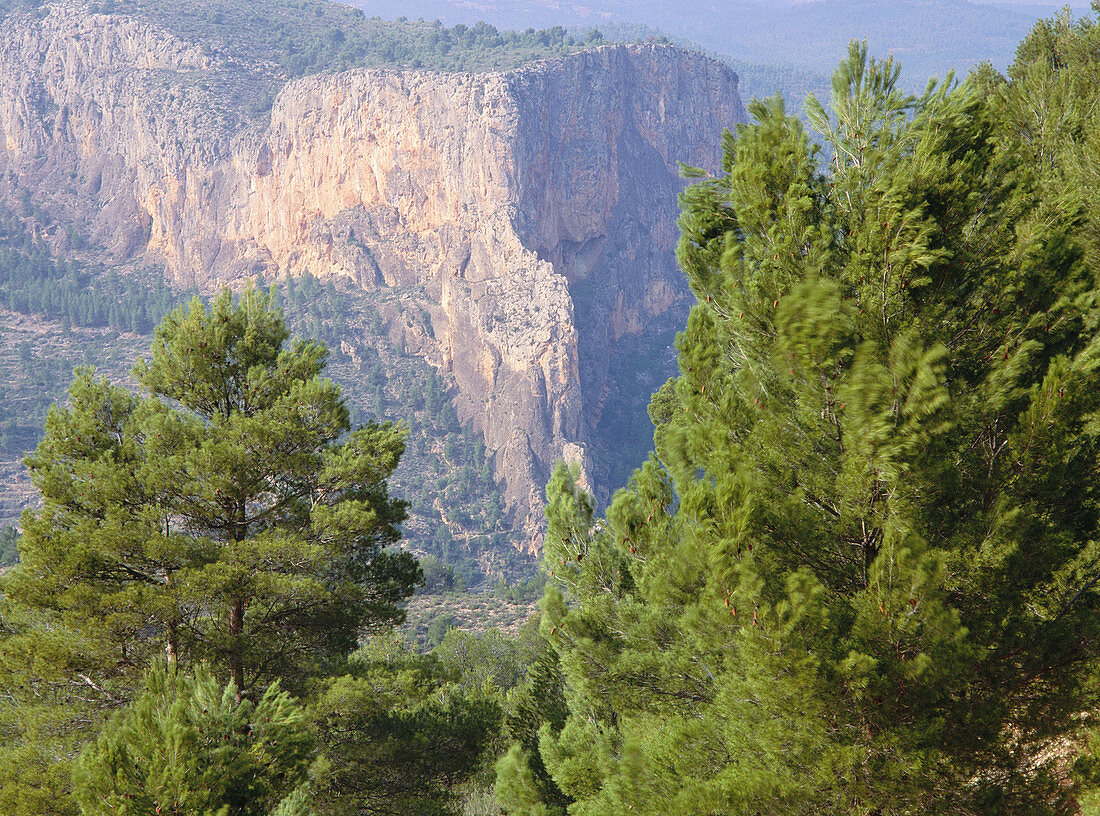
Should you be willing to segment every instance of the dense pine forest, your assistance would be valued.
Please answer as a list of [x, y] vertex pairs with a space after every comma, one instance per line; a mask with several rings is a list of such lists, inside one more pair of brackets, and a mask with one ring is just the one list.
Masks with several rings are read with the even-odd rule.
[[[437, 627], [419, 647], [396, 633], [414, 588], [455, 582], [447, 530], [431, 530], [432, 559], [396, 547], [431, 479], [398, 470], [432, 433], [457, 469], [433, 490], [489, 490], [479, 441], [446, 413], [441, 383], [426, 372], [403, 404], [379, 389], [375, 412], [356, 416], [329, 372], [338, 355], [380, 368], [377, 352], [328, 348], [318, 300], [338, 295], [313, 279], [202, 298], [146, 288], [41, 253], [4, 220], [1, 291], [12, 309], [104, 329], [157, 327], [123, 385], [81, 366], [25, 463], [42, 503], [0, 538], [0, 559], [19, 562], [0, 578], [0, 812], [14, 816], [293, 816], [350, 814], [564, 816], [1031, 814], [1100, 814], [1100, 24], [1063, 15], [1035, 26], [1005, 77], [987, 66], [912, 96], [899, 85], [899, 66], [854, 43], [834, 74], [830, 100], [809, 99], [804, 121], [779, 98], [752, 103], [753, 122], [727, 137], [721, 172], [687, 169], [678, 258], [697, 300], [676, 343], [681, 371], [651, 398], [654, 449], [602, 513], [564, 464], [548, 483], [542, 608], [515, 636]], [[500, 535], [499, 505], [488, 499], [462, 526]]]

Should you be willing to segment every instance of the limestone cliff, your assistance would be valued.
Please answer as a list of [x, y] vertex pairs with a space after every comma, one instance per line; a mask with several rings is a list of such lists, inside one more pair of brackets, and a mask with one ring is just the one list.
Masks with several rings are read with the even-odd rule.
[[[717, 164], [721, 132], [744, 118], [735, 75], [717, 62], [667, 46], [608, 46], [502, 73], [460, 74], [362, 69], [282, 83], [272, 66], [247, 63], [130, 18], [90, 14], [61, 2], [42, 17], [8, 17], [0, 29], [0, 196], [12, 201], [29, 196], [114, 262], [161, 262], [174, 280], [207, 288], [252, 277], [291, 274], [340, 275], [366, 290], [398, 286], [410, 305], [431, 315], [431, 337], [409, 334], [405, 345], [454, 377], [460, 416], [473, 419], [493, 453], [510, 504], [523, 522], [557, 459], [579, 460], [592, 478], [600, 418], [620, 348], [681, 322], [688, 293], [673, 260], [679, 161], [710, 168]], [[271, 109], [258, 115], [250, 102], [265, 82], [281, 85]]]

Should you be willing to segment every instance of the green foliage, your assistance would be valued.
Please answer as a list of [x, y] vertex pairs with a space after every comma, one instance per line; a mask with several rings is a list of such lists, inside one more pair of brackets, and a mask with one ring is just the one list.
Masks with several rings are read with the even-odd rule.
[[4, 526], [0, 531], [0, 567], [9, 567], [19, 562], [19, 553], [18, 544], [20, 535], [17, 529], [12, 526]]
[[[0, 206], [0, 306], [35, 319], [24, 323], [41, 325], [37, 318], [60, 322], [49, 343], [21, 341], [6, 355], [10, 364], [0, 367], [0, 417], [0, 460], [19, 461], [38, 444], [50, 404], [62, 398], [76, 366], [94, 362], [115, 377], [130, 341], [119, 342], [118, 332], [149, 333], [161, 318], [189, 296], [166, 285], [158, 268], [148, 268], [131, 275], [65, 258], [55, 257], [39, 235], [46, 231], [47, 216], [29, 202], [22, 215]], [[1, 508], [0, 520], [14, 520], [14, 515]]]
[[436, 647], [442, 643], [447, 633], [452, 630], [455, 624], [454, 618], [450, 615], [441, 615], [432, 620], [427, 629], [427, 639], [429, 646]]
[[[534, 565], [516, 552], [515, 532], [510, 528], [491, 459], [481, 435], [467, 422], [459, 422], [446, 382], [430, 364], [404, 354], [386, 335], [380, 308], [392, 315], [396, 310], [393, 301], [347, 290], [307, 275], [281, 281], [275, 291], [277, 301], [285, 307], [288, 322], [300, 336], [317, 338], [348, 352], [337, 355], [333, 369], [339, 376], [351, 406], [353, 419], [367, 414], [378, 420], [400, 421], [407, 426], [406, 449], [392, 480], [393, 487], [411, 498], [406, 536], [412, 546], [453, 567], [456, 585], [469, 586], [482, 582], [484, 562], [491, 560], [513, 575], [530, 574]], [[419, 292], [398, 290], [390, 295], [406, 316], [422, 320], [426, 332], [431, 326], [421, 309], [409, 308], [407, 302], [419, 300]], [[364, 340], [355, 343], [356, 331], [363, 331]]]
[[546, 581], [546, 574], [541, 574], [522, 580], [509, 582], [502, 578], [498, 582], [494, 590], [495, 597], [515, 603], [522, 603], [537, 600], [543, 593]]
[[58, 261], [43, 242], [35, 239], [34, 229], [46, 221], [45, 214], [36, 211], [25, 218], [0, 208], [0, 303], [15, 312], [63, 321], [67, 326], [106, 327], [122, 331], [148, 334], [170, 310], [195, 293], [179, 293], [163, 281], [162, 271], [157, 269], [145, 270], [154, 274], [120, 276], [114, 271], [81, 263], [72, 259]]
[[562, 731], [569, 713], [564, 694], [564, 680], [557, 652], [546, 647], [530, 664], [525, 681], [509, 693], [506, 720], [506, 736], [512, 743], [496, 765], [496, 796], [506, 812], [523, 816], [555, 816], [565, 813], [573, 798], [563, 792], [548, 771], [540, 750], [544, 732], [547, 743]]
[[537, 624], [529, 622], [523, 626], [515, 637], [509, 637], [494, 629], [478, 634], [453, 628], [446, 632], [440, 644], [432, 651], [432, 655], [461, 688], [470, 691], [492, 692], [503, 704], [505, 695], [525, 682], [528, 668], [533, 665], [545, 654], [547, 647], [545, 640], [539, 636]]
[[[70, 764], [91, 732], [104, 722], [117, 703], [106, 695], [97, 693], [78, 676], [83, 672], [69, 673], [64, 665], [53, 662], [52, 657], [63, 660], [69, 646], [63, 634], [55, 634], [38, 625], [40, 619], [24, 610], [15, 608], [6, 600], [0, 600], [0, 687], [4, 692], [0, 707], [0, 811], [9, 816], [76, 816], [79, 812], [70, 795]], [[21, 645], [30, 641], [34, 651]]]
[[[21, 341], [13, 347], [0, 348], [0, 370], [4, 378], [0, 392], [0, 458], [20, 468], [23, 457], [33, 449], [41, 438], [43, 426], [51, 406], [57, 399], [63, 397], [72, 378], [73, 369], [84, 362], [85, 355], [74, 355], [69, 348], [57, 348]], [[95, 336], [85, 337], [87, 357], [96, 356], [102, 350], [104, 363], [114, 369], [108, 348], [112, 345], [126, 345], [111, 340], [108, 335], [96, 332]], [[15, 497], [9, 492], [5, 497], [3, 522], [15, 522], [18, 518]], [[15, 484], [7, 484], [8, 491], [13, 491]], [[58, 337], [57, 346], [63, 345]], [[25, 361], [24, 352], [30, 359]]]
[[930, 87], [918, 98], [899, 91], [897, 67], [855, 44], [834, 77], [830, 110], [811, 102], [808, 113], [834, 157], [824, 173], [802, 127], [777, 99], [750, 105], [756, 122], [728, 140], [721, 174], [684, 192], [679, 258], [698, 300], [678, 341], [681, 371], [652, 400], [656, 450], [599, 521], [573, 473], [561, 468], [548, 485], [546, 562], [554, 579], [544, 601], [543, 631], [560, 657], [562, 711], [538, 710], [498, 769], [498, 796], [512, 813], [570, 812], [571, 816], [721, 813], [1054, 813], [1071, 806], [1065, 770], [1051, 745], [1076, 736], [1095, 697], [1100, 600], [1098, 472], [1100, 457], [1100, 295], [1081, 224], [1092, 188], [1068, 171], [1097, 157], [1048, 127], [1022, 144], [1008, 109], [1026, 113], [1036, 100], [1029, 88], [982, 78]]
[[294, 790], [280, 802], [270, 816], [313, 816], [314, 812], [312, 805], [312, 792], [309, 783], [304, 783]]
[[261, 4], [232, 0], [201, 2], [197, 0], [167, 4], [153, 0], [116, 0], [113, 11], [146, 16], [182, 37], [200, 40], [210, 45], [251, 59], [273, 61], [292, 77], [320, 72], [362, 67], [395, 67], [458, 71], [480, 71], [505, 68], [576, 51], [596, 41], [576, 38], [559, 26], [543, 30], [501, 31], [485, 23], [447, 28], [436, 22], [366, 18], [360, 9], [318, 0], [266, 0]]
[[453, 566], [444, 562], [434, 555], [430, 555], [421, 559], [420, 563], [424, 578], [423, 592], [432, 593], [444, 592], [453, 589], [455, 582], [455, 571]]
[[400, 642], [377, 639], [363, 647], [350, 661], [350, 673], [326, 683], [313, 708], [316, 735], [325, 757], [315, 783], [317, 813], [328, 814], [391, 813], [412, 816], [446, 816], [459, 813], [461, 787], [483, 764], [483, 753], [500, 727], [500, 705], [477, 689], [466, 691], [453, 682], [454, 677], [430, 657], [413, 654]]
[[[405, 505], [389, 496], [386, 483], [401, 453], [403, 429], [390, 424], [372, 424], [352, 430], [337, 386], [322, 377], [324, 347], [300, 340], [287, 347], [287, 330], [269, 297], [248, 289], [237, 304], [226, 291], [207, 309], [198, 301], [171, 314], [157, 330], [150, 360], [134, 368], [147, 393], [139, 397], [81, 370], [72, 384], [70, 407], [51, 410], [43, 441], [27, 461], [44, 506], [23, 516], [22, 562], [4, 577], [3, 647], [0, 651], [0, 680], [12, 693], [0, 720], [7, 731], [0, 749], [6, 758], [34, 757], [13, 770], [12, 796], [47, 785], [41, 757], [60, 768], [109, 711], [133, 698], [140, 672], [165, 654], [185, 665], [208, 661], [247, 696], [257, 696], [275, 678], [297, 688], [347, 655], [362, 632], [385, 628], [403, 619], [401, 604], [421, 577], [413, 557], [392, 551]], [[65, 812], [64, 787], [49, 787], [52, 802], [41, 812]]]
[[144, 691], [132, 704], [115, 715], [96, 740], [85, 748], [73, 769], [74, 795], [84, 816], [143, 816], [152, 813], [222, 816], [287, 816], [309, 813], [306, 774], [311, 758], [312, 742], [303, 709], [273, 682], [255, 705], [240, 698], [233, 683], [223, 687], [205, 667], [196, 667], [194, 675], [158, 664], [146, 674]]
[[[374, 424], [349, 433], [348, 416], [336, 386], [320, 377], [325, 358], [324, 347], [300, 341], [284, 349], [287, 332], [268, 298], [250, 290], [236, 306], [225, 291], [208, 311], [199, 301], [170, 315], [157, 330], [150, 363], [140, 362], [134, 372], [150, 396], [140, 398], [79, 372], [71, 391], [72, 407], [51, 412], [43, 442], [27, 461], [46, 506], [24, 517], [26, 558], [5, 586], [17, 602], [63, 614], [76, 628], [92, 629], [101, 645], [142, 663], [153, 649], [226, 665], [243, 691], [273, 678], [271, 665], [284, 677], [316, 670], [318, 660], [348, 652], [361, 628], [400, 620], [397, 604], [420, 576], [412, 558], [384, 550], [397, 540], [404, 504], [389, 498], [385, 481], [401, 456], [401, 428]], [[86, 620], [91, 609], [109, 626]]]

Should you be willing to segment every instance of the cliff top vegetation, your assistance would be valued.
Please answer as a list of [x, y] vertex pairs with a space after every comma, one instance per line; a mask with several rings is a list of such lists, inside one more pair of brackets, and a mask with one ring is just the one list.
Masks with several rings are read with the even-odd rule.
[[[568, 54], [603, 43], [603, 35], [594, 29], [585, 33], [571, 32], [560, 26], [539, 30], [501, 31], [486, 23], [446, 27], [439, 21], [367, 18], [362, 10], [324, 0], [178, 0], [92, 0], [86, 4], [90, 13], [134, 15], [150, 20], [183, 39], [196, 40], [238, 59], [275, 64], [289, 77], [356, 68], [419, 68], [453, 72], [474, 72], [515, 68], [528, 62]], [[37, 0], [0, 0], [0, 14], [44, 8], [47, 4]]]

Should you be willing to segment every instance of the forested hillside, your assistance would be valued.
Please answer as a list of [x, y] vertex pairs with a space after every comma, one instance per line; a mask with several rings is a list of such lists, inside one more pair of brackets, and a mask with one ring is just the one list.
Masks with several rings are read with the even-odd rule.
[[152, 0], [109, 0], [98, 5], [103, 12], [135, 14], [153, 20], [179, 36], [198, 39], [248, 57], [276, 63], [290, 76], [356, 67], [394, 67], [434, 69], [448, 71], [479, 71], [514, 67], [525, 62], [556, 56], [586, 47], [599, 38], [598, 32], [579, 36], [568, 34], [559, 26], [521, 32], [501, 31], [485, 23], [448, 28], [435, 21], [385, 20], [366, 16], [350, 6], [316, 0], [278, 0], [257, 5], [240, 0], [188, 1], [168, 4]]
[[[229, 51], [241, 59], [267, 61], [290, 77], [312, 73], [362, 67], [422, 68], [449, 71], [479, 71], [513, 67], [533, 60], [549, 58], [585, 48], [600, 40], [600, 32], [567, 33], [561, 26], [519, 32], [501, 31], [485, 23], [444, 27], [438, 21], [382, 20], [345, 5], [319, 0], [268, 0], [263, 3], [250, 3], [243, 0], [186, 0], [169, 4], [153, 0], [91, 0], [85, 4], [91, 13], [134, 15], [152, 20], [181, 38], [201, 40], [211, 49]], [[2, 0], [0, 13], [34, 13], [45, 5], [44, 0]]]

